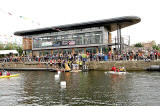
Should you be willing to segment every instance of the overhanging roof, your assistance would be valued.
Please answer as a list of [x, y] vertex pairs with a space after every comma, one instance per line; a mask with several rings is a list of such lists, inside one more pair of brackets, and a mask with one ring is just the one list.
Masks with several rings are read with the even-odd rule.
[[81, 23], [70, 24], [66, 25], [55, 26], [43, 28], [35, 29], [31, 30], [19, 31], [15, 32], [14, 35], [24, 36], [25, 35], [32, 35], [41, 33], [54, 32], [65, 31], [69, 30], [80, 29], [94, 27], [98, 27], [103, 26], [107, 27], [107, 29], [111, 32], [117, 30], [117, 24], [120, 25], [121, 28], [127, 27], [131, 25], [135, 24], [141, 21], [141, 19], [139, 17], [135, 16], [123, 16], [125, 17], [120, 17], [108, 19], [94, 21]]

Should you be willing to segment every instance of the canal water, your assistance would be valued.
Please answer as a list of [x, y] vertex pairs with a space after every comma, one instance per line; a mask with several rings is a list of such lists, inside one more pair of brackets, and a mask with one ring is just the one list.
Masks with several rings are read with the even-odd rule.
[[[73, 73], [68, 72], [59, 74], [55, 72], [33, 71], [21, 71], [17, 72], [10, 72], [13, 73], [18, 73], [22, 74], [19, 77], [5, 78], [0, 79], [0, 106], [15, 106], [38, 105], [42, 106], [46, 105], [46, 106], [50, 105], [54, 106], [55, 105], [81, 106], [104, 105], [148, 105], [148, 106], [155, 105], [160, 105], [160, 72], [149, 72], [143, 71], [129, 72], [129, 74], [123, 75], [115, 75], [105, 74], [104, 71], [77, 72]], [[61, 84], [62, 81], [66, 81], [66, 86]]]

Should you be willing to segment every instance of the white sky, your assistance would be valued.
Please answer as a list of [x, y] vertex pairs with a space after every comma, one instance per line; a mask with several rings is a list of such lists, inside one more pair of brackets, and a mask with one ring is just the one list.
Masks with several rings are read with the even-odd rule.
[[[131, 44], [139, 42], [145, 42], [150, 41], [155, 39], [156, 43], [160, 44], [159, 30], [160, 18], [159, 12], [160, 10], [159, 2], [160, 0], [78, 0], [23, 0], [0, 0], [0, 34], [1, 39], [0, 41], [3, 42], [7, 39], [7, 42], [13, 42], [15, 41], [21, 43], [21, 40], [15, 36], [11, 37], [15, 31], [26, 30], [33, 29], [41, 27], [48, 27], [52, 26], [69, 24], [74, 23], [84, 22], [111, 18], [125, 16], [137, 16], [141, 18], [141, 22], [132, 26], [122, 29], [122, 35], [130, 35], [131, 37]], [[19, 16], [23, 16], [28, 18], [30, 19], [23, 19], [19, 18]], [[40, 22], [40, 26], [34, 23], [32, 23], [32, 21], [36, 22]], [[9, 12], [13, 15], [8, 15], [7, 12]], [[11, 39], [14, 38], [13, 40]]]

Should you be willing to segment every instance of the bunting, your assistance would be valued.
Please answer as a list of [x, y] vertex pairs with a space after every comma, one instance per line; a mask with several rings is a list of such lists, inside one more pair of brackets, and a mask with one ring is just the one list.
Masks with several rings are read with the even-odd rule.
[[8, 13], [9, 15], [13, 15], [9, 12]]
[[40, 23], [33, 20], [27, 17], [19, 15], [19, 16], [16, 15], [10, 12], [6, 11], [4, 11], [1, 7], [0, 10], [1, 12], [9, 15], [10, 16], [14, 16], [24, 20], [30, 20], [32, 24], [36, 24], [36, 25], [40, 26]]
[[[19, 21], [23, 20], [27, 22], [30, 22], [32, 26], [33, 25], [37, 25], [39, 26], [42, 25], [38, 22], [33, 20], [32, 19], [22, 15], [17, 15], [13, 13], [15, 12], [5, 11], [4, 9], [0, 8], [0, 13], [4, 13], [1, 15], [5, 15], [12, 18], [13, 17], [17, 17], [15, 18], [19, 19]], [[17, 43], [21, 44], [22, 43], [22, 39], [17, 37], [12, 34], [7, 33], [9, 34], [1, 34], [0, 32], [1, 42], [2, 40], [4, 44], [6, 44], [10, 42], [13, 43]], [[18, 39], [20, 40], [17, 40]]]

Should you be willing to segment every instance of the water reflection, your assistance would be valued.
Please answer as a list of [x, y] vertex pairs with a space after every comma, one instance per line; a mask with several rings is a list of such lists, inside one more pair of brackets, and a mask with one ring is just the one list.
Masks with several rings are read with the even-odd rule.
[[[138, 72], [130, 72], [130, 74], [122, 75], [106, 74], [102, 71], [81, 72], [77, 73], [78, 72], [72, 73], [67, 72], [65, 73], [59, 73], [39, 71], [35, 72], [35, 71], [26, 72], [22, 71], [20, 76], [18, 77], [7, 79], [0, 79], [0, 102], [2, 106], [11, 105], [67, 105], [158, 105], [160, 100], [159, 96], [160, 96], [160, 72], [153, 72], [151, 73], [142, 71]], [[61, 86], [62, 81], [66, 81], [66, 86]], [[56, 79], [55, 75], [60, 75]], [[15, 71], [11, 73], [16, 73]]]

